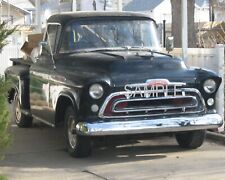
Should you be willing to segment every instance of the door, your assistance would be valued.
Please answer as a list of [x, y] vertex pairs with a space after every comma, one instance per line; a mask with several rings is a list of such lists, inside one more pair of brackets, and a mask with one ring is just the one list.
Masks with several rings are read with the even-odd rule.
[[30, 70], [30, 98], [31, 112], [33, 116], [46, 123], [50, 125], [54, 125], [54, 120], [52, 116], [52, 109], [50, 108], [49, 101], [50, 93], [49, 78], [55, 66], [54, 60], [54, 56], [56, 49], [57, 38], [59, 30], [59, 25], [57, 24], [48, 24], [48, 25], [45, 37], [45, 47], [42, 47], [43, 49], [42, 53], [40, 54], [35, 63], [31, 65]]

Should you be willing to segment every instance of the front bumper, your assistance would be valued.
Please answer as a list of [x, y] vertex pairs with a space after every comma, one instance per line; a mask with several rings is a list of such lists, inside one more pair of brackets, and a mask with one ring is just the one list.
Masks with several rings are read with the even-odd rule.
[[208, 114], [200, 116], [183, 116], [179, 117], [171, 118], [151, 119], [153, 120], [145, 119], [141, 119], [133, 121], [120, 120], [108, 122], [99, 121], [91, 123], [83, 122], [79, 122], [76, 126], [76, 130], [79, 135], [91, 136], [95, 136], [118, 135], [140, 134], [149, 133], [172, 132], [186, 131], [206, 129], [210, 129], [219, 127], [223, 124], [223, 120], [221, 116], [217, 114]]

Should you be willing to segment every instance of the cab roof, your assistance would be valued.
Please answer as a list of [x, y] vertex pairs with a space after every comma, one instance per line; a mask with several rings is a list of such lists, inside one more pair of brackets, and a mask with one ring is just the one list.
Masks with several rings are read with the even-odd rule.
[[154, 21], [148, 14], [139, 13], [135, 12], [105, 12], [107, 11], [99, 12], [89, 12], [84, 11], [80, 12], [72, 12], [57, 14], [53, 15], [48, 19], [47, 23], [58, 23], [62, 25], [63, 25], [72, 20], [79, 19], [87, 19], [108, 18], [119, 18], [117, 19], [124, 18], [139, 18], [150, 19]]

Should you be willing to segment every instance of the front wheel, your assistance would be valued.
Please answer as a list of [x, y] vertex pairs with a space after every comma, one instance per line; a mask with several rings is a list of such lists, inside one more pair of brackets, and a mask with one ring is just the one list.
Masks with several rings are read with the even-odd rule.
[[91, 145], [90, 140], [88, 137], [82, 136], [76, 134], [76, 128], [77, 120], [75, 111], [73, 107], [71, 106], [69, 106], [66, 111], [65, 114], [65, 135], [67, 148], [70, 155], [74, 157], [87, 157], [91, 152]]
[[205, 138], [206, 132], [205, 130], [195, 130], [197, 131], [184, 132], [178, 133], [174, 136], [176, 136], [176, 139], [178, 143], [182, 148], [195, 149], [199, 147], [203, 144]]

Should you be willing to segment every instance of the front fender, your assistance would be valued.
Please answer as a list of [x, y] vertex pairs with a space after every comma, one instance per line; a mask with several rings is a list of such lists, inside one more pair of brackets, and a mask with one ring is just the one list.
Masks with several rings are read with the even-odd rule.
[[57, 105], [61, 97], [68, 98], [70, 100], [74, 107], [78, 107], [76, 108], [79, 109], [80, 101], [80, 92], [82, 92], [78, 89], [71, 88], [60, 86], [51, 86], [50, 89], [50, 91], [53, 109], [56, 110]]

